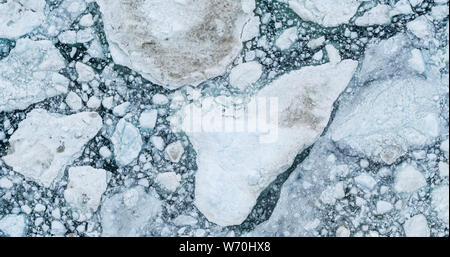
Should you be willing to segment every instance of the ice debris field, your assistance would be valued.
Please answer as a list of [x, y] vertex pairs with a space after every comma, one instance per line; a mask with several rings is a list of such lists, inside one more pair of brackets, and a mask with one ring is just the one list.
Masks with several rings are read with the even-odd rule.
[[49, 236], [277, 236], [349, 237], [449, 237], [449, 0], [95, 0], [0, 0], [0, 236], [22, 237]]

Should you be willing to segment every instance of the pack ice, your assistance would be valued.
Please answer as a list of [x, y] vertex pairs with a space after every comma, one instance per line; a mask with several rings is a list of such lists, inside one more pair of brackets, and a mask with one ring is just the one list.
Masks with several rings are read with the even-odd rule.
[[35, 41], [25, 38], [16, 41], [16, 46], [5, 59], [0, 60], [0, 111], [12, 111], [18, 109], [25, 109], [30, 105], [46, 99], [66, 92], [69, 80], [57, 72], [66, 66], [63, 58], [56, 47], [48, 40]]
[[[440, 76], [433, 73], [436, 68], [428, 67], [429, 72], [426, 77], [420, 75], [423, 69], [418, 70], [416, 65], [411, 65], [411, 58], [419, 58], [412, 63], [421, 62], [423, 67], [426, 63], [419, 50], [414, 48], [412, 44], [403, 33], [394, 37], [371, 46], [366, 51], [366, 56], [363, 62], [359, 76], [359, 83], [364, 86], [361, 91], [354, 93], [358, 96], [352, 105], [342, 105], [334, 120], [329, 133], [331, 139], [343, 147], [347, 146], [370, 157], [374, 160], [388, 164], [392, 164], [408, 150], [417, 149], [432, 142], [438, 136], [442, 125], [439, 119], [440, 105], [436, 100], [442, 90]], [[418, 51], [419, 55], [413, 54]]]
[[115, 1], [97, 0], [101, 10], [112, 57], [117, 64], [127, 66], [135, 70], [151, 81], [164, 85], [169, 88], [176, 88], [186, 85], [196, 85], [205, 80], [221, 75], [242, 49], [242, 42], [251, 39], [258, 30], [259, 20], [253, 16], [254, 0], [163, 0], [133, 1], [123, 0]]
[[4, 162], [15, 171], [30, 179], [42, 184], [46, 187], [50, 187], [54, 180], [59, 176], [61, 176], [67, 166], [82, 154], [84, 145], [96, 135], [103, 125], [102, 118], [96, 113], [85, 112], [67, 116], [51, 113], [41, 109], [35, 109], [28, 114], [26, 119], [19, 124], [19, 127], [10, 138], [10, 146], [8, 154], [3, 157]]
[[[225, 133], [226, 132], [213, 133], [186, 131], [197, 154], [197, 160], [198, 170], [196, 174], [195, 189], [195, 205], [209, 220], [222, 226], [235, 225], [242, 223], [248, 215], [255, 204], [259, 195], [276, 177], [292, 165], [295, 156], [301, 151], [312, 144], [320, 135], [327, 124], [333, 108], [333, 104], [348, 84], [357, 66], [357, 62], [352, 60], [341, 60], [337, 56], [332, 62], [317, 66], [305, 67], [282, 76], [262, 89], [253, 99], [270, 98], [277, 98], [279, 105], [277, 110], [278, 120], [278, 138], [271, 142], [260, 141], [260, 134], [247, 132]], [[232, 119], [239, 120], [238, 114], [231, 114], [224, 105], [225, 110], [223, 115], [233, 115]], [[184, 112], [197, 103], [185, 107], [180, 116], [185, 117]], [[201, 116], [208, 117], [209, 108]]]

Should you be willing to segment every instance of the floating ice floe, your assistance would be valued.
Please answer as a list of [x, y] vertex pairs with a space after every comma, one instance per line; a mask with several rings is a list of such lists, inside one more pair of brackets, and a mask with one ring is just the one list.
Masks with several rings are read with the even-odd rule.
[[24, 35], [32, 31], [36, 28], [41, 25], [45, 18], [44, 13], [44, 9], [46, 4], [45, 0], [8, 0], [0, 2], [0, 38], [9, 38], [13, 39]]
[[283, 31], [283, 32], [276, 41], [276, 46], [280, 48], [281, 50], [285, 50], [291, 47], [291, 46], [298, 38], [298, 31], [296, 27], [292, 27]]
[[364, 1], [358, 0], [343, 0], [339, 1], [331, 0], [284, 0], [289, 3], [290, 8], [304, 20], [314, 22], [326, 27], [332, 27], [340, 25], [348, 22], [356, 13], [360, 4]]
[[15, 47], [6, 58], [0, 60], [0, 111], [12, 111], [18, 109], [25, 109], [30, 105], [46, 99], [66, 92], [69, 82], [67, 78], [58, 73], [65, 65], [64, 59], [59, 52], [54, 46], [51, 41], [44, 40], [40, 41], [35, 41], [25, 38], [17, 40]]
[[396, 191], [401, 193], [403, 192], [410, 193], [415, 191], [427, 185], [426, 181], [422, 173], [418, 169], [413, 166], [409, 164], [403, 164], [396, 170], [396, 176], [395, 183], [394, 187]]
[[262, 66], [259, 62], [253, 61], [251, 62], [243, 63], [236, 66], [231, 70], [230, 77], [230, 84], [234, 87], [241, 89], [239, 90], [244, 90], [250, 86], [254, 83], [259, 80], [263, 72]]
[[65, 167], [81, 155], [85, 144], [97, 134], [103, 125], [102, 118], [95, 112], [91, 113], [87, 112], [66, 116], [50, 113], [41, 109], [35, 109], [28, 114], [26, 119], [20, 123], [18, 128], [11, 137], [9, 141], [10, 147], [8, 154], [3, 157], [4, 162], [15, 171], [23, 175], [27, 178], [42, 184], [46, 187], [50, 187], [52, 183], [58, 176], [62, 176]]
[[355, 20], [355, 25], [359, 26], [363, 26], [382, 25], [389, 24], [391, 21], [391, 7], [388, 5], [380, 4], [369, 10], [370, 11], [365, 12], [363, 16], [359, 17]]
[[430, 235], [430, 231], [426, 217], [422, 214], [418, 214], [418, 215], [412, 217], [407, 220], [404, 225], [404, 231], [406, 236], [409, 237], [429, 237]]
[[121, 119], [118, 123], [116, 127], [115, 131], [111, 138], [111, 140], [114, 146], [114, 151], [115, 159], [118, 164], [123, 166], [127, 165], [137, 158], [141, 151], [143, 142], [140, 134], [138, 129], [132, 124], [128, 122], [124, 119]]
[[107, 186], [107, 175], [106, 171], [102, 169], [98, 169], [88, 166], [82, 166], [78, 167], [71, 167], [68, 171], [68, 183], [64, 195], [66, 201], [76, 209], [85, 212], [95, 212], [100, 205], [102, 195], [105, 191]]
[[[276, 177], [290, 166], [297, 154], [316, 141], [327, 124], [335, 102], [352, 77], [358, 63], [352, 60], [337, 61], [335, 57], [334, 62], [318, 66], [305, 67], [282, 76], [262, 89], [257, 95], [252, 98], [255, 103], [259, 99], [267, 99], [267, 103], [276, 98], [278, 105], [271, 111], [269, 120], [270, 126], [277, 129], [271, 132], [253, 133], [249, 130], [233, 133], [208, 131], [213, 133], [191, 130], [184, 128], [197, 154], [197, 160], [198, 170], [196, 174], [195, 195], [195, 203], [198, 209], [211, 221], [223, 226], [239, 224], [243, 222], [255, 204], [259, 195]], [[232, 108], [223, 105], [224, 112], [219, 114], [206, 107], [200, 116], [213, 118], [221, 116], [225, 119], [231, 119], [232, 123], [239, 124], [240, 114], [234, 113]], [[192, 104], [187, 106], [179, 113], [179, 117], [189, 124], [189, 115], [185, 114], [197, 105]], [[250, 114], [248, 120], [257, 119]], [[270, 134], [275, 131], [277, 135]]]
[[117, 64], [127, 66], [135, 70], [151, 81], [159, 83], [169, 88], [178, 88], [185, 85], [197, 85], [207, 79], [221, 75], [242, 49], [243, 42], [252, 38], [258, 30], [259, 19], [253, 15], [254, 0], [165, 0], [141, 1], [131, 2], [123, 0], [117, 1], [97, 0], [101, 10], [112, 57]]
[[15, 237], [20, 237], [24, 236], [26, 224], [25, 216], [23, 215], [19, 215], [9, 214], [11, 215], [7, 215], [0, 219], [0, 231], [2, 231], [6, 236]]
[[100, 214], [101, 216], [101, 223], [103, 232], [101, 236], [110, 237], [128, 237], [139, 236], [141, 231], [147, 226], [151, 226], [152, 222], [161, 212], [161, 201], [156, 198], [154, 192], [147, 193], [142, 186], [138, 186], [126, 190], [126, 191], [116, 194], [106, 199], [102, 205]]
[[[399, 35], [393, 38], [383, 41], [377, 46], [373, 46], [368, 49], [358, 77], [360, 84], [365, 86], [356, 93], [358, 100], [351, 105], [341, 106], [330, 128], [330, 136], [337, 143], [344, 146], [349, 146], [353, 149], [363, 153], [376, 161], [392, 164], [409, 149], [419, 148], [431, 143], [439, 135], [443, 125], [439, 117], [440, 107], [434, 99], [440, 95], [441, 89], [441, 81], [431, 72], [427, 79], [410, 72], [417, 72], [417, 65], [411, 65], [411, 60], [414, 56], [412, 49], [404, 35]], [[390, 70], [385, 69], [390, 66]]]
[[166, 172], [164, 173], [159, 173], [156, 177], [156, 182], [160, 185], [165, 189], [171, 192], [174, 192], [179, 187], [181, 178], [180, 175], [179, 175], [174, 172]]

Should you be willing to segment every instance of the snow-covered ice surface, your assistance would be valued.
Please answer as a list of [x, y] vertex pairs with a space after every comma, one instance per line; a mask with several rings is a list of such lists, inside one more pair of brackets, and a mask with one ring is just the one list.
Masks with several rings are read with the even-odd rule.
[[[449, 237], [449, 4], [447, 0], [196, 0], [0, 0], [0, 236], [318, 236]], [[201, 107], [202, 121], [213, 125], [211, 130], [191, 130], [181, 122], [191, 121], [189, 110]], [[266, 130], [248, 131], [240, 127], [243, 116]], [[246, 116], [253, 103], [258, 107], [267, 103], [271, 109]], [[231, 127], [214, 126], [219, 119], [233, 122]], [[268, 124], [257, 123], [256, 118], [265, 114]]]

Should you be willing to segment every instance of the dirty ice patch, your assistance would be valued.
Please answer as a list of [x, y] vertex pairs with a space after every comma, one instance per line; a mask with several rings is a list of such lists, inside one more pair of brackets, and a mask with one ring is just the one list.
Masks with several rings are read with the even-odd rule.
[[180, 1], [176, 0], [156, 1], [137, 1], [130, 3], [124, 0], [116, 1], [97, 0], [102, 14], [106, 34], [112, 57], [117, 64], [127, 66], [135, 70], [151, 81], [172, 89], [187, 85], [197, 85], [203, 81], [221, 75], [237, 56], [243, 47], [242, 43], [256, 36], [259, 31], [259, 19], [253, 15], [254, 0], [190, 0]]
[[[278, 130], [278, 137], [274, 140], [261, 140], [260, 134], [247, 131], [228, 133], [223, 131], [215, 133], [192, 130], [184, 128], [197, 154], [197, 160], [198, 170], [196, 174], [195, 195], [195, 203], [197, 207], [209, 220], [222, 226], [237, 225], [243, 222], [255, 204], [259, 195], [276, 177], [290, 166], [298, 153], [313, 143], [320, 135], [327, 124], [333, 108], [333, 104], [348, 84], [357, 66], [357, 61], [345, 60], [338, 63], [329, 63], [319, 66], [305, 67], [299, 70], [290, 72], [268, 85], [255, 96], [253, 100], [274, 98], [278, 98], [278, 106], [271, 115], [277, 115], [278, 120], [270, 118], [270, 122], [275, 121], [275, 126]], [[236, 124], [240, 124], [239, 120], [245, 114], [233, 111], [231, 107], [224, 106], [224, 112], [220, 115]], [[181, 119], [188, 120], [189, 115], [185, 114], [197, 105], [192, 104], [185, 107], [178, 115]], [[217, 113], [206, 107], [201, 113], [201, 117], [214, 117]], [[249, 120], [256, 119], [251, 114]], [[320, 78], [315, 74], [321, 74]]]

